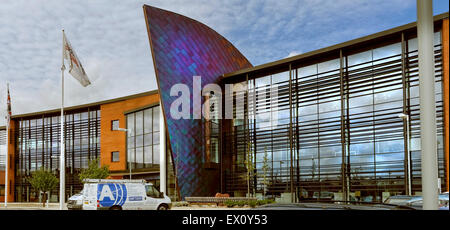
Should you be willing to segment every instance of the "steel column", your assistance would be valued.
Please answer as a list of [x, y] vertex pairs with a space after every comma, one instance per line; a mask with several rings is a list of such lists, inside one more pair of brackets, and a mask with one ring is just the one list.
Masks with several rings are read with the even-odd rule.
[[438, 178], [437, 155], [436, 117], [435, 87], [434, 52], [434, 28], [432, 4], [432, 0], [417, 0], [417, 23], [418, 45], [419, 67], [419, 89], [420, 113], [421, 145], [422, 169], [422, 182], [423, 204], [423, 209], [428, 210], [434, 210], [438, 209]]

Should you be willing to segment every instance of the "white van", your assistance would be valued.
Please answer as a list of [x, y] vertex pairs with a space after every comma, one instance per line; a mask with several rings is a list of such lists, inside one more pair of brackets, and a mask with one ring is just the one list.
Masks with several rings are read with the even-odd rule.
[[150, 183], [148, 183], [144, 180], [121, 180], [99, 179], [89, 179], [84, 181], [85, 182], [84, 187], [81, 193], [82, 201], [82, 209], [85, 210], [167, 210], [171, 208], [171, 199], [163, 193], [159, 191]]

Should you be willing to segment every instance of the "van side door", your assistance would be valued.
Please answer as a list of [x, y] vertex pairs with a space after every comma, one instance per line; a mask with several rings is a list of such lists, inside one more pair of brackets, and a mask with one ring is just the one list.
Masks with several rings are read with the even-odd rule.
[[145, 192], [143, 186], [139, 184], [135, 184], [129, 183], [128, 185], [127, 183], [128, 193], [127, 198], [125, 204], [122, 206], [123, 210], [142, 210], [144, 209], [145, 199]]
[[145, 203], [146, 209], [155, 210], [157, 209], [159, 204], [161, 201], [161, 193], [151, 185], [145, 185], [146, 197]]

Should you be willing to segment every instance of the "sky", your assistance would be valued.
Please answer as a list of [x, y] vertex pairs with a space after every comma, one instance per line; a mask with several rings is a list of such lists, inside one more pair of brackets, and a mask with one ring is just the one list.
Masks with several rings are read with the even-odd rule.
[[[211, 27], [230, 41], [245, 55], [254, 66], [329, 46], [416, 21], [416, 0], [229, 0], [225, 1], [213, 0], [153, 0], [149, 1], [133, 0], [122, 1], [118, 0], [0, 0], [0, 126], [5, 125], [6, 105], [6, 83], [9, 81], [13, 115], [60, 108], [61, 98], [62, 28], [79, 57], [92, 84], [85, 88], [66, 72], [65, 83], [65, 106], [73, 106], [130, 95], [157, 89], [155, 75], [142, 6], [146, 4], [178, 13], [197, 20]], [[433, 0], [434, 15], [449, 11], [449, 2], [445, 0]]]

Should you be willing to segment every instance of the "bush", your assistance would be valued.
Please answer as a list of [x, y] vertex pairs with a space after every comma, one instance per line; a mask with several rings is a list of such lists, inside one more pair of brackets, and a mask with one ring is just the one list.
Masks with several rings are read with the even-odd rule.
[[257, 206], [259, 206], [267, 204], [274, 203], [274, 201], [269, 199], [265, 199], [267, 200], [246, 200], [234, 201], [228, 200], [224, 201], [224, 205], [230, 208], [237, 206], [242, 207], [243, 207], [246, 205], [247, 205], [253, 208]]
[[249, 206], [253, 208], [257, 206], [258, 205], [258, 201], [252, 200], [248, 202]]
[[224, 206], [225, 205], [230, 208], [235, 206], [236, 204], [236, 202], [229, 200], [227, 200], [224, 202]]
[[258, 200], [257, 203], [258, 206], [269, 204], [274, 203], [274, 201], [270, 199], [267, 199], [263, 200]]
[[240, 207], [241, 207], [245, 206], [248, 202], [249, 201], [243, 200], [239, 201], [237, 201], [237, 205]]

